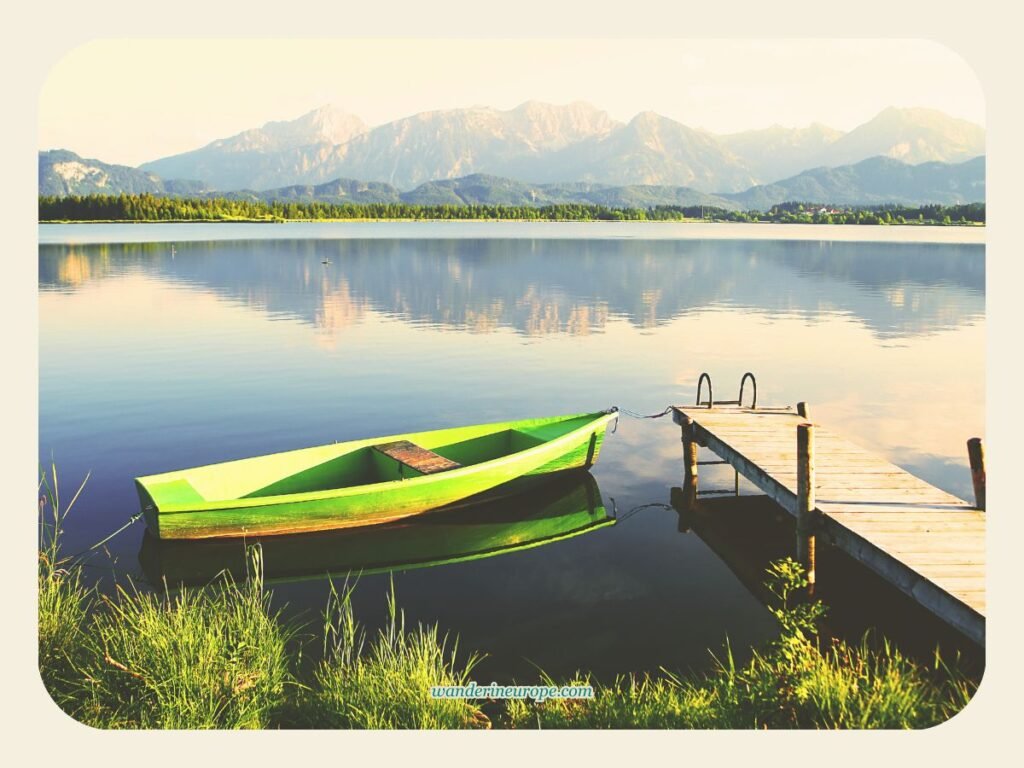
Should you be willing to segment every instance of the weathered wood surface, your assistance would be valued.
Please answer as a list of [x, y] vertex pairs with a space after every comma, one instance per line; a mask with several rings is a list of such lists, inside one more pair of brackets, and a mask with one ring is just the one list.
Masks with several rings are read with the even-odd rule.
[[982, 510], [986, 509], [986, 479], [984, 446], [980, 438], [971, 438], [967, 443], [969, 459], [972, 475], [972, 480], [976, 502], [976, 507]]
[[[816, 581], [816, 542], [817, 524], [816, 493], [817, 489], [816, 474], [815, 427], [810, 423], [797, 423], [797, 461], [796, 484], [796, 559], [804, 566], [810, 591], [813, 592]], [[806, 406], [799, 409], [798, 413], [803, 419], [807, 418]]]
[[404, 440], [372, 446], [378, 451], [389, 457], [426, 475], [458, 468], [459, 464], [411, 442]]
[[[815, 466], [813, 496], [820, 534], [978, 643], [985, 643], [985, 513], [816, 424], [814, 431]], [[674, 419], [682, 425], [688, 418], [693, 439], [719, 455], [793, 516], [798, 515], [797, 425], [809, 420], [793, 410], [675, 406]]]

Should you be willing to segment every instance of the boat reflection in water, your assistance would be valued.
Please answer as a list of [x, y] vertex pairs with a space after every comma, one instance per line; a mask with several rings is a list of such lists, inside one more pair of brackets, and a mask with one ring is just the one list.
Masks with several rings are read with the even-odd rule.
[[500, 497], [479, 498], [392, 524], [305, 534], [244, 539], [214, 539], [190, 541], [160, 540], [146, 532], [138, 559], [150, 585], [172, 587], [209, 583], [225, 570], [238, 580], [247, 577], [246, 547], [259, 542], [263, 553], [264, 578], [269, 582], [296, 581], [336, 575], [398, 571], [485, 558], [551, 543], [613, 524], [616, 520], [605, 508], [597, 483], [588, 472], [571, 472], [541, 481], [517, 481], [504, 486]]

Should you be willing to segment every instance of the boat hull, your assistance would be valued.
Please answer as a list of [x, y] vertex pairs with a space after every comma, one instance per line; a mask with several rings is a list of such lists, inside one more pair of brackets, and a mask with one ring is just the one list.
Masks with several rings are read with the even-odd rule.
[[[493, 490], [516, 479], [590, 467], [597, 460], [607, 425], [616, 416], [612, 412], [444, 430], [345, 443], [136, 479], [147, 527], [160, 539], [192, 539], [280, 535], [386, 523], [433, 510]], [[373, 444], [407, 438], [462, 460], [460, 468], [436, 474], [404, 477], [402, 467], [381, 464], [381, 456], [374, 456], [377, 476], [397, 478], [360, 485], [323, 489], [333, 475], [356, 472], [348, 466], [367, 462], [362, 456]], [[237, 498], [207, 500], [220, 489], [248, 491]], [[500, 440], [520, 449], [490, 458]]]
[[524, 485], [516, 482], [519, 493], [490, 501], [471, 500], [392, 524], [361, 530], [354, 529], [250, 539], [212, 539], [196, 542], [159, 540], [147, 533], [138, 558], [148, 582], [155, 587], [206, 584], [229, 572], [237, 581], [250, 576], [247, 546], [258, 544], [262, 547], [262, 574], [267, 583], [314, 580], [348, 575], [401, 571], [482, 559], [549, 544], [614, 524], [606, 509], [597, 484], [589, 472], [572, 472]]

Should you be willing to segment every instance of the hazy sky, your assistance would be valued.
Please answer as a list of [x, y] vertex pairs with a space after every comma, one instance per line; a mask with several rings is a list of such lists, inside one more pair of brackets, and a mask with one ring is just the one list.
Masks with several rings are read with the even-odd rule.
[[425, 110], [485, 105], [507, 110], [530, 98], [556, 103], [586, 100], [622, 121], [649, 109], [689, 125], [724, 133], [772, 125], [801, 126], [817, 121], [845, 131], [869, 119], [887, 106], [931, 107], [984, 125], [984, 98], [975, 75], [958, 54], [937, 43], [915, 40], [777, 40], [773, 41], [647, 40], [101, 40], [73, 50], [55, 65], [40, 96], [39, 148], [67, 148], [87, 157], [131, 165], [188, 150], [272, 120], [291, 119], [326, 103], [338, 104], [373, 126]]

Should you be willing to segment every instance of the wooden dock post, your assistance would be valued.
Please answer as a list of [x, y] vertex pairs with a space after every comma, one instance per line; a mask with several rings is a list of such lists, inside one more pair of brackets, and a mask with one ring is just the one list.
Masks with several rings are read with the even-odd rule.
[[693, 419], [685, 415], [681, 421], [684, 462], [684, 485], [696, 490], [698, 478], [698, 445], [695, 438]]
[[980, 438], [972, 438], [967, 441], [968, 454], [977, 509], [986, 510], [986, 478], [984, 445]]
[[801, 401], [797, 403], [797, 409], [798, 415], [805, 419], [809, 418], [809, 411], [808, 406], [806, 402]]
[[810, 423], [802, 423], [797, 426], [797, 483], [796, 546], [797, 560], [804, 566], [809, 585], [808, 590], [813, 595], [816, 577], [815, 494], [814, 426]]

